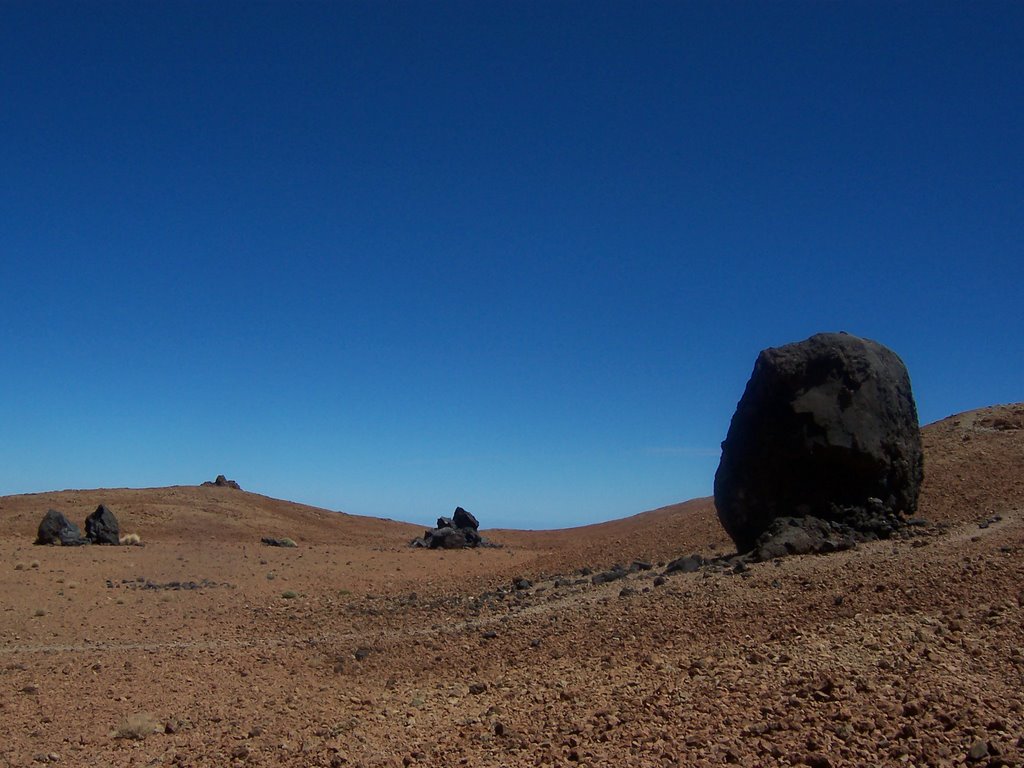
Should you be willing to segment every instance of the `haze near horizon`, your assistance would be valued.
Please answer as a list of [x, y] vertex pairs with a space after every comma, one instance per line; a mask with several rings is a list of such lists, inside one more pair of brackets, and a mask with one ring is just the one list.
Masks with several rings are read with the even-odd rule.
[[1020, 290], [1024, 273], [1024, 145], [1019, 139], [1024, 111], [1023, 5], [1010, 3], [345, 3], [15, 3], [0, 7], [0, 282], [2, 286], [0, 494], [79, 488], [196, 484], [223, 472], [247, 490], [333, 509], [426, 524], [462, 504], [487, 527], [550, 528], [597, 522], [709, 494], [720, 444], [759, 350], [837, 329], [874, 339], [896, 350], [910, 370], [922, 424], [971, 408], [1024, 399]]

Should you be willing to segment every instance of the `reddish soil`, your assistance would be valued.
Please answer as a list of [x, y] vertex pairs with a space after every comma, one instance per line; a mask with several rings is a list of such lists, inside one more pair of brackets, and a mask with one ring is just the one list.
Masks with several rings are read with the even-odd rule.
[[[788, 558], [735, 573], [725, 567], [674, 575], [655, 587], [659, 567], [596, 587], [578, 571], [644, 559], [657, 564], [695, 551], [709, 557], [730, 552], [709, 498], [584, 528], [547, 532], [487, 531], [502, 549], [427, 552], [406, 546], [425, 526], [338, 514], [221, 487], [70, 491], [0, 498], [0, 765], [137, 766], [719, 766], [1023, 765], [1024, 757], [1024, 403], [957, 415], [925, 428], [926, 480], [918, 515], [930, 522], [931, 535], [870, 544], [839, 554]], [[50, 506], [79, 524], [101, 502], [146, 546], [61, 548], [32, 546], [37, 523]], [[260, 536], [292, 537], [298, 548], [262, 547]], [[532, 580], [530, 589], [511, 589], [514, 576]]]

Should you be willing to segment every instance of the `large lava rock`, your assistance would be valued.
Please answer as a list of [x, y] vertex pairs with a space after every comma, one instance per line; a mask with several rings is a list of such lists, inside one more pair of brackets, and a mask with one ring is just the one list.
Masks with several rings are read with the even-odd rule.
[[897, 354], [879, 343], [843, 333], [830, 333], [760, 352], [723, 444], [721, 461], [715, 477], [714, 493], [719, 519], [742, 553], [765, 544], [763, 536], [777, 518], [819, 518], [865, 538], [886, 537], [901, 525], [901, 516], [914, 513], [924, 471], [917, 413], [907, 370]]
[[87, 539], [94, 544], [102, 544], [119, 545], [120, 541], [119, 524], [112, 511], [104, 505], [99, 505], [95, 511], [86, 518], [85, 525]]
[[82, 537], [81, 531], [78, 526], [68, 520], [65, 515], [57, 510], [51, 509], [44, 516], [38, 527], [36, 544], [43, 545], [53, 544], [65, 546], [75, 546], [88, 543], [86, 539]]

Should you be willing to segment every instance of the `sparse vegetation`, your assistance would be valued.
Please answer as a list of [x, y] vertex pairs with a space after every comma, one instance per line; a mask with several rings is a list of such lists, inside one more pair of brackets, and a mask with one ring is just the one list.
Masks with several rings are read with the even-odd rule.
[[153, 715], [144, 712], [130, 715], [119, 725], [113, 734], [114, 738], [125, 739], [142, 740], [147, 736], [162, 730], [159, 722]]
[[121, 545], [130, 546], [140, 546], [142, 542], [140, 536], [135, 533], [130, 533], [120, 537], [119, 541]]

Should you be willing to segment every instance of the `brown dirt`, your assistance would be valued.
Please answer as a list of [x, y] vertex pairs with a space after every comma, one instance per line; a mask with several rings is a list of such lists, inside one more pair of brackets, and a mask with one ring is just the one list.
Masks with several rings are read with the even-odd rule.
[[[0, 498], [0, 765], [141, 766], [712, 766], [1021, 765], [1024, 752], [1024, 404], [957, 415], [925, 428], [926, 482], [918, 515], [939, 526], [931, 536], [864, 545], [850, 552], [761, 564], [740, 575], [723, 569], [671, 576], [663, 586], [653, 586], [655, 570], [596, 587], [575, 572], [640, 559], [661, 562], [686, 553], [726, 554], [730, 547], [706, 498], [604, 524], [551, 532], [489, 531], [505, 548], [450, 552], [412, 550], [405, 545], [423, 526], [338, 514], [224, 488], [71, 491]], [[117, 513], [124, 532], [140, 533], [146, 547], [32, 547], [36, 524], [48, 507], [59, 508], [78, 523], [102, 501]], [[300, 547], [280, 550], [258, 544], [261, 535], [292, 537]], [[529, 590], [508, 589], [514, 575], [533, 580]], [[555, 586], [554, 577], [584, 582]]]

